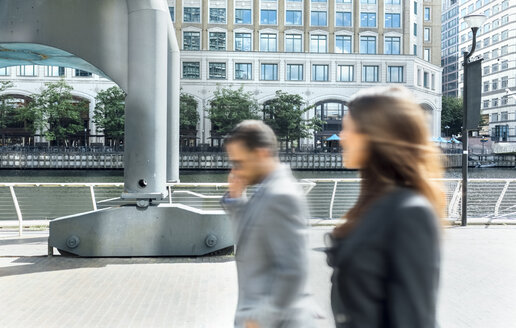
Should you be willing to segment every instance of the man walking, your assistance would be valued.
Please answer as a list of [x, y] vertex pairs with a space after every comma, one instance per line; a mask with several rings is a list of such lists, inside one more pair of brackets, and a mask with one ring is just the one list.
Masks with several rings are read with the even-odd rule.
[[[302, 190], [297, 184], [289, 168], [280, 164], [277, 152], [277, 139], [271, 128], [261, 121], [248, 120], [239, 124], [225, 141], [225, 145], [232, 167], [228, 180], [229, 190], [222, 200], [222, 205], [233, 221], [236, 249], [235, 255], [238, 275], [239, 294], [234, 327], [256, 328], [291, 327], [314, 327], [313, 317], [308, 304], [308, 295], [305, 291], [308, 267], [306, 234], [307, 230], [307, 212], [306, 203]], [[255, 193], [248, 200], [245, 194], [246, 187], [256, 185]]]

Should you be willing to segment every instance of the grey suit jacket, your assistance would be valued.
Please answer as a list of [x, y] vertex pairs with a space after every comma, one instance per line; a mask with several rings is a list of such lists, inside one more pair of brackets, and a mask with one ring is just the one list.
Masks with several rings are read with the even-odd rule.
[[307, 246], [307, 223], [308, 213], [303, 192], [294, 179], [289, 168], [281, 166], [264, 180], [250, 199], [229, 199], [226, 195], [222, 201], [222, 205], [234, 223], [236, 249], [235, 256], [237, 268], [239, 289], [238, 302], [235, 318], [235, 327], [243, 327], [246, 320], [256, 320], [263, 328], [276, 327], [314, 327], [312, 315], [309, 309], [306, 285], [308, 267]]

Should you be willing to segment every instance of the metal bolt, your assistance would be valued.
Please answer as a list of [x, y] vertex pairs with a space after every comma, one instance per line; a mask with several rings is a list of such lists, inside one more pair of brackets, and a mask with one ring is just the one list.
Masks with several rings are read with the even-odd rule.
[[206, 246], [210, 247], [210, 248], [215, 246], [217, 244], [218, 240], [216, 236], [212, 234], [210, 234], [205, 238], [205, 242]]
[[147, 185], [148, 184], [146, 180], [144, 179], [140, 179], [138, 183], [141, 188], [145, 188]]
[[142, 208], [146, 208], [148, 207], [150, 203], [148, 199], [139, 199], [138, 201], [137, 199], [136, 205], [137, 207]]
[[69, 239], [66, 240], [66, 244], [68, 248], [72, 249], [77, 247], [80, 243], [80, 241], [79, 237], [73, 235], [67, 238]]

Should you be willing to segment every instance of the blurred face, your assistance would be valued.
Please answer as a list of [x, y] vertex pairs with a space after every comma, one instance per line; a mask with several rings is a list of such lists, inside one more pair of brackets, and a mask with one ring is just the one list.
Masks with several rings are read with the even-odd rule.
[[340, 133], [340, 143], [343, 150], [343, 163], [346, 168], [351, 169], [361, 169], [364, 165], [368, 156], [367, 152], [368, 142], [366, 135], [358, 132], [356, 124], [348, 113], [343, 119], [342, 129]]
[[265, 149], [261, 149], [249, 150], [241, 141], [235, 141], [226, 145], [226, 150], [232, 167], [231, 174], [236, 178], [242, 181], [246, 185], [250, 185], [259, 183], [262, 177], [262, 169], [264, 160], [269, 152]]

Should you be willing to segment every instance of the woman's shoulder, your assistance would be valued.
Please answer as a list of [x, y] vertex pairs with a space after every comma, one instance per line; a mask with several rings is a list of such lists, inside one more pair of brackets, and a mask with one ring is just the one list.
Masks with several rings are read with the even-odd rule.
[[416, 228], [422, 228], [424, 227], [429, 228], [438, 226], [439, 219], [431, 202], [422, 194], [414, 190], [407, 188], [397, 188], [397, 190], [393, 192], [393, 197], [395, 197], [392, 202], [394, 207], [392, 218], [396, 223], [409, 227], [413, 226]]

